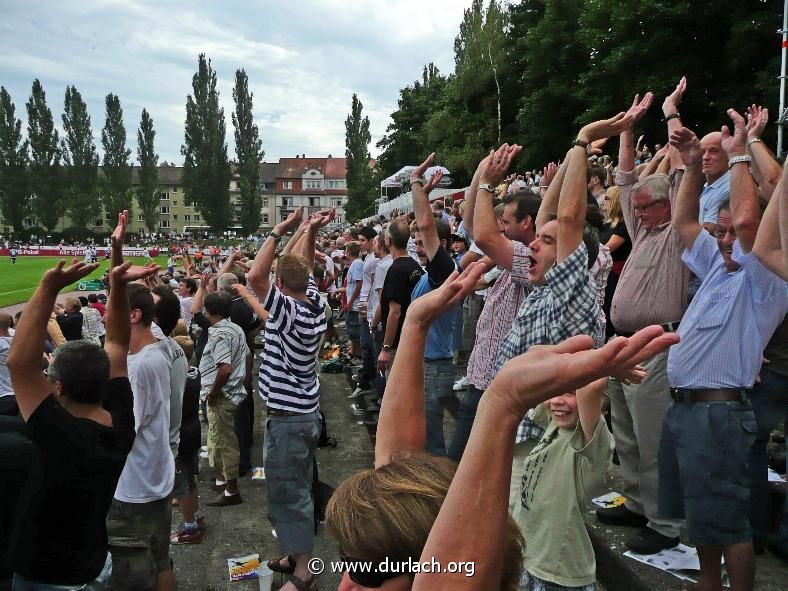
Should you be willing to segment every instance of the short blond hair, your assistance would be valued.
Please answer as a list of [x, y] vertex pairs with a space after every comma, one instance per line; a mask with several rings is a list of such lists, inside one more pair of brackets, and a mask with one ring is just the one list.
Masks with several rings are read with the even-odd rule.
[[76, 311], [81, 311], [82, 306], [81, 302], [78, 297], [70, 297], [65, 299], [65, 303], [64, 304], [67, 309], [72, 307]]
[[289, 290], [295, 293], [305, 293], [309, 284], [310, 270], [305, 260], [302, 256], [294, 254], [282, 255], [277, 261], [276, 272], [276, 277], [281, 280], [283, 285]]

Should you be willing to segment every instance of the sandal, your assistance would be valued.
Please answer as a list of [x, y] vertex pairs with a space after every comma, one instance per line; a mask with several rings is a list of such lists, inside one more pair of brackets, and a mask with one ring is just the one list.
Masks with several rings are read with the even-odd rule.
[[[296, 562], [292, 555], [286, 555], [266, 562], [269, 569], [275, 572], [286, 574], [293, 574], [296, 566]], [[281, 565], [282, 560], [286, 558], [289, 566], [283, 568]]]
[[302, 579], [294, 575], [288, 580], [296, 587], [297, 591], [318, 591], [317, 581], [314, 575], [310, 574], [306, 579]]

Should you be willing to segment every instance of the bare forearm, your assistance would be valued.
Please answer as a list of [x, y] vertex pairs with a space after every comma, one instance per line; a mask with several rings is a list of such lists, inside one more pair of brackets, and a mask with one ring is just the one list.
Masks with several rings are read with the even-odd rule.
[[215, 380], [208, 395], [208, 399], [222, 394], [221, 390], [226, 384], [230, 377], [232, 368], [229, 364], [222, 364], [217, 367], [217, 370]]
[[535, 228], [537, 230], [549, 220], [551, 214], [555, 214], [557, 212], [559, 197], [564, 181], [571, 150], [569, 150], [566, 155], [554, 178], [548, 187], [542, 199], [535, 223]]
[[19, 321], [13, 340], [13, 345], [7, 359], [9, 367], [13, 365], [20, 371], [40, 371], [40, 365], [43, 352], [43, 346], [47, 333], [47, 327], [58, 292], [48, 288], [42, 284], [37, 289], [25, 307], [24, 313]]
[[731, 169], [730, 186], [730, 198], [731, 212], [736, 233], [744, 252], [751, 252], [761, 219], [758, 201], [757, 187], [746, 163], [733, 164]]
[[261, 296], [265, 294], [259, 290], [264, 289], [267, 291], [270, 273], [276, 251], [277, 241], [273, 237], [269, 236], [264, 243], [258, 252], [254, 260], [247, 278], [248, 282], [254, 287], [257, 294]]
[[632, 129], [627, 129], [620, 134], [619, 138], [620, 142], [619, 149], [619, 165], [618, 170], [622, 172], [630, 172], [635, 169], [634, 148], [633, 142], [634, 138]]
[[691, 249], [702, 227], [698, 221], [700, 209], [699, 198], [705, 178], [699, 166], [692, 165], [686, 168], [677, 193], [672, 223], [679, 233], [687, 249]]
[[[514, 440], [518, 422], [499, 412], [489, 400], [494, 394], [491, 386], [480, 402], [469, 441], [440, 512], [431, 530], [422, 554], [421, 560], [436, 560], [444, 565], [451, 561], [472, 561], [475, 565], [474, 577], [468, 577], [463, 574], [420, 574], [416, 576], [413, 587], [414, 591], [433, 589], [457, 591], [499, 588], [501, 574], [508, 517], [508, 503]], [[483, 520], [468, 519], [468, 515], [485, 515]]]
[[378, 433], [375, 451], [375, 465], [378, 467], [389, 462], [394, 454], [405, 451], [419, 452], [423, 449], [426, 436], [426, 425], [424, 419], [424, 352], [428, 327], [406, 321], [402, 334], [401, 341], [386, 387], [386, 401], [380, 412]]
[[192, 299], [190, 313], [194, 314], [201, 311], [203, 307], [204, 301], [206, 295], [206, 291], [205, 287], [201, 283], [197, 291]]
[[480, 165], [475, 172], [470, 186], [465, 197], [465, 202], [464, 229], [473, 240], [474, 234], [474, 225], [475, 207], [480, 175], [482, 167]]
[[392, 310], [390, 309], [388, 314], [383, 343], [384, 345], [393, 346], [397, 331], [401, 314], [400, 310]]
[[302, 226], [297, 229], [297, 230], [290, 240], [288, 242], [283, 249], [281, 254], [284, 255], [288, 254], [294, 251], [296, 252], [300, 252], [300, 247], [299, 243], [301, 240], [305, 232], [305, 228]]
[[317, 233], [317, 228], [310, 225], [302, 240], [301, 253], [306, 262], [310, 272], [313, 272], [315, 263], [315, 245]]
[[782, 169], [771, 151], [765, 143], [761, 141], [749, 143], [748, 150], [753, 159], [753, 170], [758, 172], [756, 177], [764, 198], [768, 201], [771, 197], [777, 184], [782, 176]]

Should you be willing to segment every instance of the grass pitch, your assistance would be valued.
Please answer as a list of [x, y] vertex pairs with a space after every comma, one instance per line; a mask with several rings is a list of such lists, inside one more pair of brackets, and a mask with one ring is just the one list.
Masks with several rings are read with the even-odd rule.
[[[70, 259], [66, 257], [20, 256], [16, 259], [16, 264], [12, 264], [9, 256], [0, 257], [0, 307], [27, 302], [37, 287], [44, 273], [55, 265], [61, 259], [70, 265]], [[109, 266], [109, 261], [100, 260], [100, 267], [85, 279], [100, 278]], [[136, 264], [144, 264], [147, 260], [143, 257], [128, 257], [127, 260]], [[153, 260], [163, 267], [166, 266], [167, 257], [161, 255]], [[74, 285], [72, 288], [66, 288], [62, 291], [73, 291], [77, 289]], [[83, 257], [77, 259], [82, 261]]]

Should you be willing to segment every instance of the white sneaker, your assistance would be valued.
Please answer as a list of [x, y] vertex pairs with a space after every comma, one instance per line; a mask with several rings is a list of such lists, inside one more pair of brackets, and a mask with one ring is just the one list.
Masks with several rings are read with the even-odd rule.
[[204, 459], [208, 459], [209, 457], [209, 455], [207, 451], [203, 452], [200, 452], [200, 458]]
[[356, 399], [360, 397], [365, 393], [371, 393], [371, 390], [367, 389], [363, 389], [359, 387], [358, 387], [346, 398], [351, 399]]
[[208, 447], [206, 446], [201, 446], [201, 451], [206, 452], [208, 452]]
[[461, 391], [466, 389], [469, 385], [469, 381], [467, 377], [468, 376], [464, 376], [460, 379], [454, 383], [453, 388], [454, 391]]

